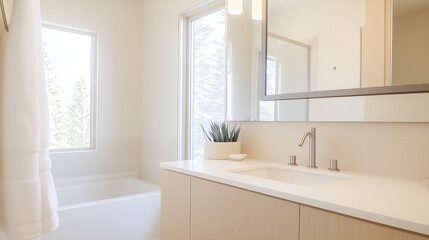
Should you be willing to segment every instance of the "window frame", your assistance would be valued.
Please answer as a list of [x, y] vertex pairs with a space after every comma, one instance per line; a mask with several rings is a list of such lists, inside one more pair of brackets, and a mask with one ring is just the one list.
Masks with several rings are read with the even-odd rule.
[[[193, 85], [191, 57], [192, 53], [192, 33], [191, 22], [214, 12], [224, 9], [226, 12], [225, 1], [223, 0], [216, 0], [214, 1], [208, 1], [197, 5], [179, 13], [179, 75], [178, 98], [178, 161], [191, 159], [192, 145], [191, 133], [192, 125], [191, 116], [193, 111], [192, 106], [192, 89]], [[227, 94], [228, 90], [226, 85], [227, 75], [225, 75], [225, 106], [227, 106]], [[228, 109], [224, 108], [224, 120], [226, 121], [227, 117], [226, 114]], [[225, 26], [227, 20], [225, 18]], [[225, 45], [225, 51], [227, 49]], [[225, 62], [225, 68], [227, 63]]]
[[49, 154], [68, 153], [85, 152], [92, 151], [96, 151], [97, 149], [98, 136], [97, 132], [98, 118], [98, 63], [99, 55], [98, 57], [99, 49], [99, 34], [96, 32], [84, 29], [77, 28], [43, 21], [41, 27], [64, 32], [83, 35], [91, 37], [92, 41], [91, 51], [91, 55], [90, 94], [89, 98], [90, 100], [90, 147], [63, 148], [49, 149]]

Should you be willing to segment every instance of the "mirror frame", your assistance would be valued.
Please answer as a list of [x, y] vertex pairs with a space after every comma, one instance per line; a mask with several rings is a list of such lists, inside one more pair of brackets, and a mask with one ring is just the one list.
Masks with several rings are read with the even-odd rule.
[[265, 101], [283, 100], [304, 99], [322, 98], [341, 97], [363, 96], [378, 95], [399, 94], [420, 93], [429, 92], [429, 83], [392, 86], [357, 88], [330, 90], [316, 91], [293, 93], [269, 95], [266, 94], [266, 85], [267, 49], [268, 17], [268, 0], [262, 0], [262, 21], [261, 58], [261, 66], [260, 85], [261, 89], [260, 96], [260, 100]]

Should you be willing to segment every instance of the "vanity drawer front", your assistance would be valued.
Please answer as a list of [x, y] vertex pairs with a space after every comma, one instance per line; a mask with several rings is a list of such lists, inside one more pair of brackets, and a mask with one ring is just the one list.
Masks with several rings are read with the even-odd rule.
[[246, 190], [214, 182], [192, 177], [191, 182], [191, 201], [192, 205], [191, 210], [191, 239], [200, 240], [219, 240], [223, 239], [246, 240], [274, 240], [278, 239], [299, 240], [299, 206], [298, 204]]
[[162, 170], [162, 185], [161, 206], [161, 234], [162, 240], [190, 240], [190, 190], [190, 181], [191, 177], [190, 176], [166, 170]]
[[307, 206], [301, 205], [300, 208], [300, 240], [429, 240], [429, 236], [425, 236], [378, 224], [359, 219], [338, 214]]

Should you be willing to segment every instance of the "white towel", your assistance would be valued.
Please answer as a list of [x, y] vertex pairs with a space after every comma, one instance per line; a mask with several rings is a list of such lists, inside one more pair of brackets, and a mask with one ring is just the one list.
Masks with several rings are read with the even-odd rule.
[[42, 234], [54, 230], [58, 225], [57, 210], [58, 206], [55, 188], [50, 170], [51, 164], [48, 153], [49, 145], [49, 132], [47, 92], [44, 71], [41, 31], [40, 0], [16, 0], [14, 6], [9, 33], [3, 35], [2, 44], [5, 48], [2, 61], [4, 63], [2, 75], [1, 99], [0, 130], [1, 135], [0, 176], [0, 225], [2, 230], [13, 240], [39, 239]]

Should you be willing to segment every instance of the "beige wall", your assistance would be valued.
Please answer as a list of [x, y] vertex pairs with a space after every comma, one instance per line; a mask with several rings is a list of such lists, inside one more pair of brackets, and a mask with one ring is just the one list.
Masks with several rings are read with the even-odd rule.
[[[424, 178], [429, 178], [429, 123], [297, 123], [289, 122], [267, 123], [256, 123], [244, 123], [241, 138], [243, 142], [243, 152], [248, 153], [249, 157], [275, 161], [287, 162], [290, 154], [297, 155], [298, 163], [304, 165], [308, 158], [308, 142], [302, 148], [298, 148], [297, 144], [303, 133], [313, 126], [317, 128], [317, 162], [320, 167], [328, 167], [330, 157], [338, 159], [340, 169], [385, 175]], [[144, 89], [144, 133], [143, 149], [144, 153], [143, 166], [143, 176], [155, 182], [160, 182], [159, 166], [160, 162], [177, 160], [177, 111], [178, 101], [177, 97], [178, 77], [178, 38], [179, 34], [178, 21], [178, 13], [190, 7], [199, 2], [194, 0], [171, 1], [167, 0], [145, 0], [144, 5], [144, 44], [145, 48], [144, 61], [145, 66]]]
[[393, 36], [392, 41], [393, 50], [392, 63], [393, 65], [392, 80], [393, 85], [427, 83], [429, 80], [429, 23], [429, 10], [415, 13], [408, 15], [397, 17], [393, 19]]
[[421, 93], [419, 94], [408, 94], [394, 95], [374, 96], [370, 96], [364, 97], [365, 105], [364, 112], [365, 110], [365, 121], [380, 121], [380, 119], [387, 119], [388, 121], [413, 122], [429, 122], [429, 109], [426, 104], [429, 100], [429, 93]]
[[316, 161], [318, 166], [322, 168], [329, 168], [329, 159], [337, 159], [341, 170], [352, 171], [389, 176], [406, 177], [422, 179], [429, 178], [429, 123], [324, 123], [320, 122], [306, 123], [276, 122], [278, 123], [244, 123], [241, 135], [241, 140], [243, 144], [242, 152], [248, 153], [249, 157], [287, 163], [291, 154], [296, 155], [298, 164], [307, 166], [308, 156], [308, 141], [301, 149], [297, 145], [304, 132], [308, 131], [310, 127], [316, 127], [317, 131]]
[[71, 177], [83, 175], [125, 171], [139, 171], [142, 157], [141, 147], [142, 131], [142, 64], [143, 53], [142, 2], [137, 0], [41, 0], [42, 21], [50, 22], [97, 32], [99, 39], [99, 68], [98, 91], [98, 142], [96, 151], [62, 154], [51, 154], [52, 164], [52, 171], [55, 178]]

